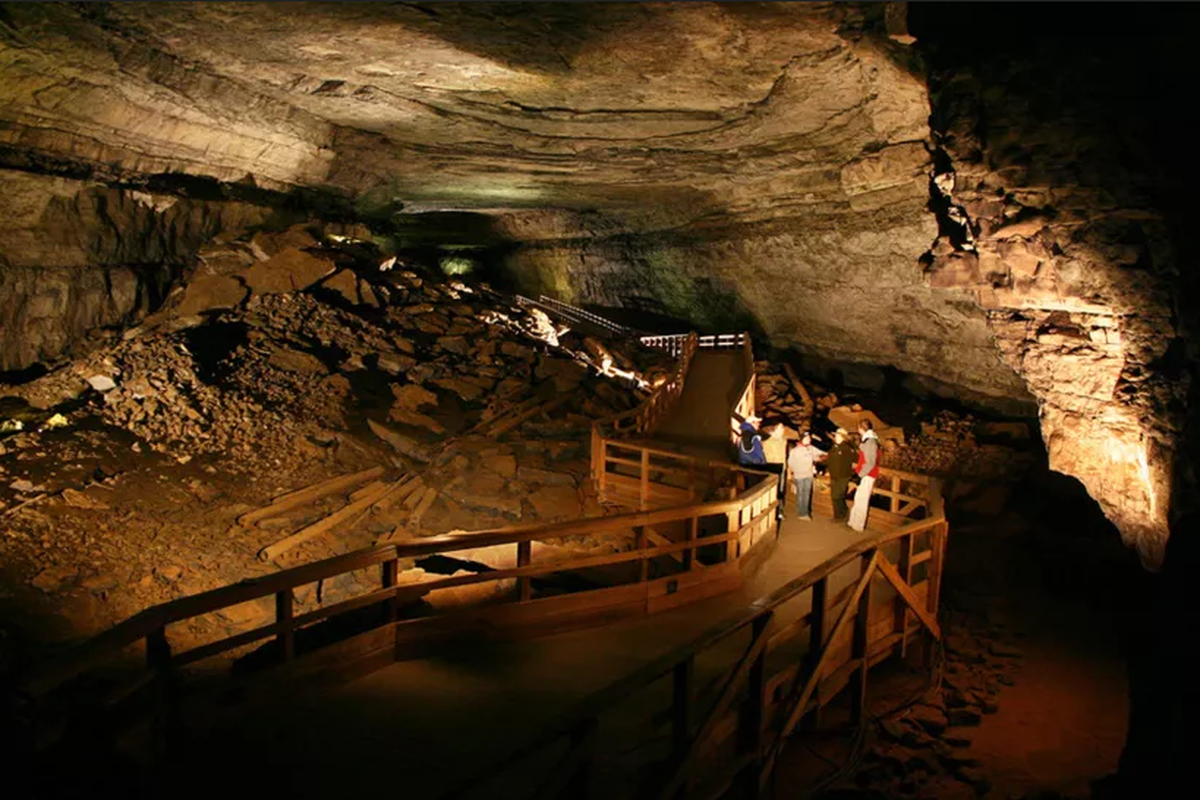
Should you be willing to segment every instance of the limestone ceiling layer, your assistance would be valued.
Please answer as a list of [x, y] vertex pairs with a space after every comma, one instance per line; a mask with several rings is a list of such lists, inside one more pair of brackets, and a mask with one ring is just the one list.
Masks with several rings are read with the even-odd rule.
[[864, 16], [856, 5], [825, 3], [492, 4], [320, 3], [122, 3], [118, 4], [14, 4], [5, 9], [0, 64], [6, 78], [0, 90], [1, 141], [52, 157], [94, 161], [119, 172], [179, 171], [273, 187], [331, 184], [358, 194], [376, 188], [419, 208], [600, 207], [645, 205], [648, 199], [688, 197], [694, 210], [739, 211], [777, 195], [802, 197], [830, 182], [829, 165], [847, 162], [866, 146], [925, 139], [925, 97], [920, 80], [905, 80], [879, 51], [838, 34]]

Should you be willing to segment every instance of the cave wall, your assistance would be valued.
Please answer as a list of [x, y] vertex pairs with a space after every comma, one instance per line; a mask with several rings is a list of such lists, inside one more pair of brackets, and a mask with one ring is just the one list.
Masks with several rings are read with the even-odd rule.
[[1036, 26], [1000, 7], [932, 5], [942, 28], [915, 21], [909, 36], [900, 4], [293, 4], [217, 3], [11, 4], [0, 9], [0, 210], [15, 222], [0, 234], [0, 370], [58, 358], [97, 327], [131, 324], [191, 262], [203, 239], [242, 229], [267, 213], [220, 201], [148, 191], [156, 179], [190, 176], [253, 189], [324, 191], [383, 219], [395, 211], [488, 214], [508, 246], [507, 267], [523, 290], [581, 302], [654, 307], [714, 330], [746, 327], [772, 343], [825, 358], [893, 366], [942, 391], [1011, 412], [1037, 405], [1053, 468], [1079, 476], [1150, 566], [1160, 558], [1195, 342], [1181, 309], [1183, 225], [1169, 216], [1157, 188], [1180, 172], [1161, 136], [1190, 87], [1179, 77], [1167, 86], [1153, 47], [1131, 35], [1119, 11], [1086, 15], [1047, 11]]
[[[1051, 468], [1078, 477], [1149, 568], [1161, 565], [1168, 527], [1172, 474], [1185, 418], [1191, 370], [1180, 305], [1184, 289], [1171, 217], [1176, 200], [1163, 194], [1168, 171], [1179, 169], [1168, 149], [1160, 148], [1164, 129], [1177, 124], [1170, 98], [1179, 51], [1165, 44], [1162, 25], [1132, 26], [1120, 14], [1100, 13], [1089, 20], [1048, 19], [1046, 28], [1035, 32], [997, 13], [940, 17], [945, 30], [931, 30], [931, 95], [934, 141], [947, 157], [938, 161], [936, 185], [944, 197], [943, 234], [925, 259], [928, 280], [934, 286], [972, 300], [987, 312], [988, 325], [1003, 360], [1019, 373], [1036, 399]], [[968, 45], [946, 32], [969, 20], [990, 32]]]
[[0, 230], [0, 371], [18, 370], [61, 357], [99, 328], [131, 325], [160, 302], [173, 282], [186, 272], [200, 246], [222, 234], [231, 238], [252, 225], [263, 224], [273, 212], [268, 207], [235, 201], [204, 201], [114, 187], [98, 182], [0, 169], [0, 216], [6, 223]]

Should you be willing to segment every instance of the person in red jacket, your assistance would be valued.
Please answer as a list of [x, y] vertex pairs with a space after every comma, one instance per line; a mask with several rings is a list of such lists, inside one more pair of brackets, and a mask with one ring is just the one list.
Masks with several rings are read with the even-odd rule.
[[864, 419], [859, 422], [859, 430], [862, 439], [857, 462], [855, 466], [855, 472], [859, 479], [859, 484], [855, 492], [848, 524], [852, 529], [860, 532], [865, 529], [871, 496], [874, 484], [879, 472], [879, 440], [871, 422]]

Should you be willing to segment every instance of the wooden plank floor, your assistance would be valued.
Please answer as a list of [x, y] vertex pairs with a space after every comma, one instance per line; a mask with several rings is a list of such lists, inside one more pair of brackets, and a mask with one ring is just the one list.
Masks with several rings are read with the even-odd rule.
[[[468, 766], [499, 757], [539, 731], [547, 721], [582, 698], [680, 644], [856, 541], [862, 535], [823, 518], [806, 522], [786, 520], [774, 553], [747, 584], [735, 592], [649, 617], [523, 642], [484, 642], [436, 657], [398, 663], [330, 692], [324, 692], [215, 729], [169, 768], [173, 796], [209, 798], [237, 785], [239, 793], [308, 798], [349, 796], [362, 791], [394, 791], [411, 798], [433, 797], [464, 775]], [[853, 567], [836, 576], [830, 588], [834, 593], [857, 575]]]
[[730, 410], [738, 399], [748, 377], [745, 373], [744, 356], [740, 348], [732, 350], [698, 349], [692, 361], [683, 391], [671, 415], [651, 438], [651, 442], [669, 450], [724, 461], [729, 459], [729, 430]]

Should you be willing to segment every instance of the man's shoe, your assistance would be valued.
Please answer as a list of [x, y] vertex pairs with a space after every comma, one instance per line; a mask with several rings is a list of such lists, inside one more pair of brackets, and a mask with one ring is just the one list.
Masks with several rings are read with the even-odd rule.
[[799, 516], [798, 519], [803, 520], [810, 520], [813, 518], [809, 515], [802, 515], [804, 516]]

